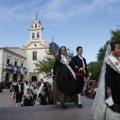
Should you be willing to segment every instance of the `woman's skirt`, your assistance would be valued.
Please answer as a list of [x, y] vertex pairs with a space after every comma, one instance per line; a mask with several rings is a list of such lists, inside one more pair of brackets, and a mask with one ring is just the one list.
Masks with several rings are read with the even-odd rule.
[[55, 77], [53, 81], [53, 91], [52, 89], [49, 93], [49, 100], [53, 101], [66, 102], [73, 102], [77, 101], [76, 85], [76, 82], [74, 77], [71, 72], [66, 65], [64, 65], [60, 67], [59, 68]]

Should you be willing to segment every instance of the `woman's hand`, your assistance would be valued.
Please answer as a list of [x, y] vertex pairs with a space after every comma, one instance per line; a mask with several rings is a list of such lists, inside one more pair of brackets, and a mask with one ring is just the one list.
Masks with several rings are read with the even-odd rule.
[[118, 63], [116, 60], [115, 65], [119, 65], [119, 61]]
[[88, 83], [90, 79], [89, 78], [88, 76], [86, 79], [86, 80]]
[[75, 65], [75, 68], [79, 68], [79, 67]]
[[109, 98], [112, 94], [111, 88], [107, 88], [107, 95]]

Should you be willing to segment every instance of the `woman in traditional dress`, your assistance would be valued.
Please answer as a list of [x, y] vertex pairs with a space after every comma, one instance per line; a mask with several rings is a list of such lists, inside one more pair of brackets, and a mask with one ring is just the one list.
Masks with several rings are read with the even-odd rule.
[[32, 101], [33, 103], [32, 99], [32, 95], [30, 91], [31, 91], [30, 88], [27, 88], [26, 92], [27, 91], [24, 95], [24, 101], [23, 99], [24, 103], [24, 106], [32, 106]]
[[94, 102], [92, 110], [93, 119], [96, 120], [120, 120], [120, 56], [120, 43], [114, 42], [115, 43], [111, 43], [110, 46], [108, 46], [104, 61], [101, 71], [101, 73], [99, 81], [99, 86], [97, 90], [96, 96]]
[[76, 88], [75, 75], [73, 71], [69, 65], [70, 59], [67, 54], [66, 51], [66, 47], [64, 46], [63, 45], [60, 49], [59, 54], [56, 58], [55, 63], [53, 69], [53, 91], [50, 92], [50, 96], [49, 97], [50, 100], [55, 101], [61, 102], [63, 108], [64, 108], [68, 107], [64, 104], [67, 102], [73, 102], [77, 101]]

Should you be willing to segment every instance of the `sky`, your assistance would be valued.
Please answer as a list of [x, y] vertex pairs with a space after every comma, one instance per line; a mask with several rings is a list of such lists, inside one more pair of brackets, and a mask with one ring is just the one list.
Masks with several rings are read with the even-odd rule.
[[44, 28], [43, 32], [43, 36], [46, 41], [47, 45], [48, 44], [52, 41], [52, 37], [54, 37], [54, 42], [56, 42], [59, 46], [63, 46], [63, 45], [72, 50], [73, 50], [75, 56], [76, 54], [76, 47], [78, 46], [82, 46], [83, 48], [83, 57], [86, 58], [87, 63], [98, 60], [97, 59], [97, 54], [100, 48], [105, 44], [107, 40], [110, 40], [111, 36], [111, 30], [117, 30], [120, 24], [120, 0], [0, 0], [0, 47], [21, 47], [21, 48], [26, 45], [26, 43], [29, 38], [29, 31], [28, 29], [32, 23], [32, 21], [36, 19], [36, 11], [38, 15], [38, 20], [40, 20]]

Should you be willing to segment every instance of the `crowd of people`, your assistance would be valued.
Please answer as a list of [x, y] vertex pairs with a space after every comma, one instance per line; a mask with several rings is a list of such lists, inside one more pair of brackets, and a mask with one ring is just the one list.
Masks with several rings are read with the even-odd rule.
[[84, 97], [89, 98], [94, 99], [97, 91], [98, 83], [95, 81], [90, 80], [92, 81], [88, 82], [85, 82], [83, 89], [81, 93], [81, 95], [86, 96]]
[[[43, 79], [39, 79], [41, 80], [37, 82], [38, 81], [29, 82], [31, 81], [26, 81], [26, 80], [23, 82], [17, 81], [13, 81], [10, 88], [10, 92], [12, 92], [12, 98], [16, 100], [16, 107], [21, 106], [32, 106], [43, 105], [54, 104], [54, 102], [49, 100], [48, 95], [49, 97], [49, 91], [51, 88], [51, 84], [48, 82], [44, 82]], [[95, 97], [96, 92], [97, 88], [98, 85], [96, 81], [91, 81], [89, 82], [85, 82], [83, 89], [81, 93], [82, 96], [86, 96], [85, 97], [94, 99]]]
[[12, 93], [12, 98], [16, 100], [16, 107], [23, 106], [31, 106], [44, 105], [51, 104], [51, 103], [48, 99], [48, 93], [50, 88], [50, 84], [48, 82], [44, 82], [43, 79], [39, 79], [41, 80], [37, 82], [38, 81], [29, 82], [31, 81], [26, 81], [26, 80], [23, 82], [17, 81], [13, 81], [13, 83], [11, 85], [10, 90]]

